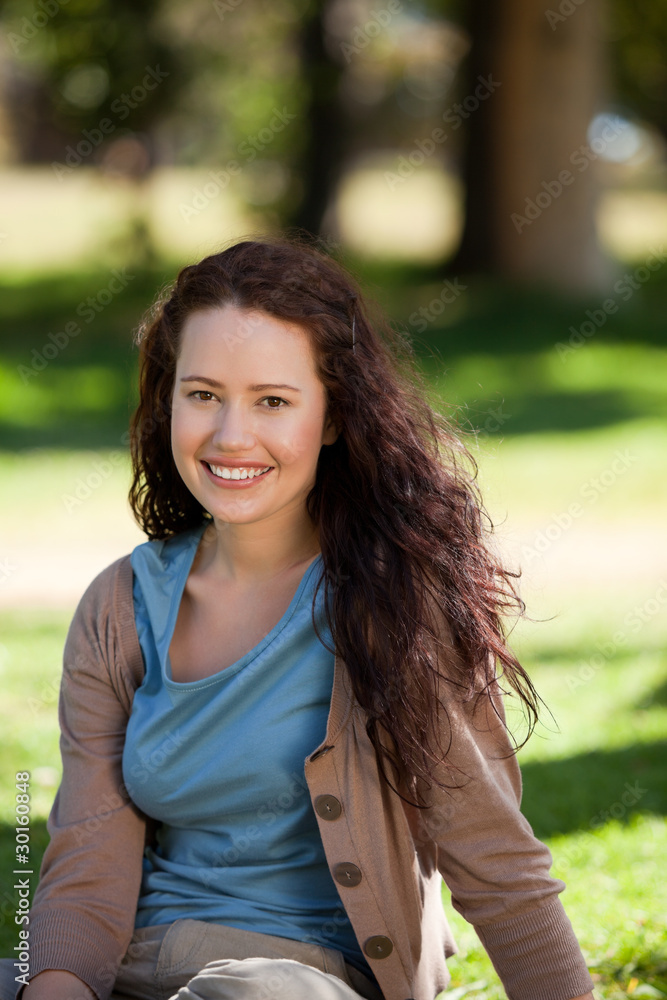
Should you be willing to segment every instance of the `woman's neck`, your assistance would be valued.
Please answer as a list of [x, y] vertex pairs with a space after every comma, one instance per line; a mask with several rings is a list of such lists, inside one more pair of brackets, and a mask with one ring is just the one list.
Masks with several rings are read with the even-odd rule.
[[237, 524], [215, 520], [205, 528], [193, 565], [192, 571], [213, 581], [235, 582], [241, 586], [266, 582], [295, 567], [312, 560], [320, 551], [319, 530], [310, 520], [295, 523], [265, 522], [246, 524]]

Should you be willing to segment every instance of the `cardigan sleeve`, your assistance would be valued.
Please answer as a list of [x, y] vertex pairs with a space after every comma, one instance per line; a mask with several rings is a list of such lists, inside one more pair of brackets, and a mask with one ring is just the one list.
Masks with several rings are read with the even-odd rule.
[[46, 826], [51, 838], [44, 855], [39, 881], [29, 915], [31, 955], [30, 978], [47, 969], [69, 970], [90, 986], [101, 1000], [108, 1000], [119, 966], [132, 937], [141, 879], [146, 820], [129, 798], [122, 779], [122, 756], [129, 711], [127, 691], [133, 686], [118, 648], [117, 637], [128, 625], [114, 621], [118, 562], [101, 573], [91, 584], [78, 605], [66, 639], [59, 701], [60, 747], [64, 774]]
[[457, 656], [450, 642], [444, 659], [450, 666], [440, 673], [439, 696], [443, 708], [441, 740], [451, 745], [446, 757], [452, 768], [440, 767], [436, 774], [450, 788], [444, 791], [432, 783], [429, 808], [423, 820], [428, 834], [437, 847], [437, 866], [452, 895], [452, 906], [473, 925], [498, 974], [510, 1000], [569, 1000], [593, 990], [593, 983], [570, 922], [559, 898], [566, 884], [548, 874], [553, 859], [547, 847], [533, 835], [532, 828], [520, 811], [522, 785], [520, 771], [506, 725], [502, 692], [497, 680], [466, 703], [460, 692]]

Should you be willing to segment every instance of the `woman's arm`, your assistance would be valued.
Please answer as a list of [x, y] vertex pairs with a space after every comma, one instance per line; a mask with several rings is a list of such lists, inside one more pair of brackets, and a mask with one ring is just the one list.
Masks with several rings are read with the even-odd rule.
[[60, 970], [46, 970], [33, 978], [19, 995], [20, 1000], [97, 1000], [96, 994], [74, 974]]
[[433, 783], [427, 797], [432, 807], [423, 814], [424, 835], [437, 845], [438, 868], [452, 895], [452, 906], [473, 925], [509, 996], [516, 1000], [569, 1000], [589, 996], [593, 984], [573, 930], [559, 898], [565, 883], [549, 875], [552, 858], [548, 848], [535, 837], [529, 823], [520, 811], [521, 774], [506, 727], [502, 694], [497, 681], [485, 692], [480, 682], [478, 698], [464, 703], [459, 688], [449, 678], [460, 679], [460, 661], [447, 632], [437, 658], [440, 677], [438, 694], [443, 706], [440, 738], [444, 750], [452, 739], [447, 759], [454, 767], [450, 771], [440, 764], [436, 775], [451, 787], [445, 792]]
[[47, 825], [51, 840], [44, 855], [38, 884], [30, 912], [31, 980], [48, 971], [49, 975], [69, 975], [86, 984], [102, 1000], [110, 996], [119, 966], [132, 936], [140, 886], [146, 821], [129, 798], [122, 778], [122, 757], [133, 681], [120, 652], [118, 635], [133, 627], [131, 604], [119, 606], [118, 574], [120, 561], [105, 569], [88, 588], [75, 612], [65, 646], [59, 706], [63, 776]]

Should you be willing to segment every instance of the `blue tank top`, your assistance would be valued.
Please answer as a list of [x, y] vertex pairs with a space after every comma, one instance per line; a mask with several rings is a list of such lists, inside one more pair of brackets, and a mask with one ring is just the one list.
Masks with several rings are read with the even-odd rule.
[[[304, 760], [325, 738], [333, 682], [334, 656], [318, 639], [311, 620], [313, 595], [321, 567], [321, 554], [307, 568], [284, 616], [252, 650], [213, 676], [190, 682], [172, 681], [168, 653], [185, 585], [205, 524], [172, 538], [140, 544], [132, 553], [134, 609], [138, 635], [146, 668], [144, 679], [134, 696], [123, 755], [123, 775], [129, 794], [143, 812], [159, 821], [156, 848], [146, 847], [135, 927], [169, 923], [185, 916], [335, 948], [371, 979], [375, 979], [361, 950], [330, 873], [304, 775]], [[332, 647], [320, 587], [315, 617], [324, 640]]]

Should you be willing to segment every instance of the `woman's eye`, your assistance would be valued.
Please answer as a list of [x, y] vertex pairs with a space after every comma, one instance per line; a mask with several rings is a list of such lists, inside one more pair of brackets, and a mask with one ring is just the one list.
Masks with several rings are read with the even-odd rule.
[[[204, 396], [211, 398], [213, 398], [213, 394], [211, 392], [204, 390], [196, 390], [188, 394], [192, 397], [200, 398]], [[200, 401], [208, 401], [208, 399], [204, 399]]]
[[[270, 396], [264, 398], [270, 403], [275, 403], [289, 405], [287, 401], [280, 397]], [[276, 409], [283, 408], [283, 406], [277, 405], [269, 405], [268, 408], [272, 409]]]

